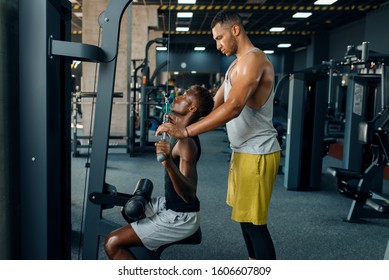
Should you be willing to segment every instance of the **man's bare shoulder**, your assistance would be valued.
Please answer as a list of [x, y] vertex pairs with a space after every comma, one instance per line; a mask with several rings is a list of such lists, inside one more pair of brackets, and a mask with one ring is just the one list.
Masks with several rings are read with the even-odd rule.
[[242, 58], [248, 62], [257, 63], [269, 62], [268, 58], [265, 53], [261, 50], [260, 49], [256, 49], [250, 52], [244, 57]]
[[197, 155], [197, 146], [194, 140], [195, 139], [189, 138], [178, 139], [177, 143], [174, 148], [173, 154], [176, 156], [188, 159], [195, 158]]
[[253, 72], [259, 71], [264, 68], [271, 65], [271, 64], [266, 55], [260, 50], [254, 50], [256, 51], [252, 51], [240, 59], [240, 60], [238, 64], [239, 70], [243, 70], [242, 74], [243, 73], [247, 73], [248, 70], [250, 72], [255, 71]]

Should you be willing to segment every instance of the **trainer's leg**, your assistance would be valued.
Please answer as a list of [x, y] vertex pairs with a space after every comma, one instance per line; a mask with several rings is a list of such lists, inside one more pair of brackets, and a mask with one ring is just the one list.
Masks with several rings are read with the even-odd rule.
[[255, 259], [260, 260], [275, 260], [276, 258], [275, 250], [273, 242], [267, 227], [267, 225], [255, 225], [251, 223], [241, 223], [241, 227], [245, 229], [253, 248], [255, 256]]
[[247, 250], [248, 251], [249, 259], [255, 259], [255, 254], [253, 246], [249, 236], [245, 228], [242, 223], [240, 223], [241, 227], [241, 228], [243, 235]]
[[136, 258], [130, 253], [128, 247], [132, 246], [143, 245], [140, 239], [133, 229], [130, 223], [128, 225], [113, 231], [106, 236], [104, 243], [104, 248], [107, 255], [110, 259], [117, 260], [132, 260]]

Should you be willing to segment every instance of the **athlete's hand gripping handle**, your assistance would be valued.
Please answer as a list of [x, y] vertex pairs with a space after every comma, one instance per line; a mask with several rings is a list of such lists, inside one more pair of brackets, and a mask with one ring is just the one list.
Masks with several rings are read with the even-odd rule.
[[[158, 153], [157, 156], [157, 160], [160, 162], [164, 162], [162, 161], [166, 160], [166, 155], [163, 153]], [[161, 141], [166, 141], [166, 137], [167, 133], [165, 132], [162, 133]], [[168, 120], [168, 117], [166, 113], [164, 116], [163, 124], [164, 122], [165, 124]]]

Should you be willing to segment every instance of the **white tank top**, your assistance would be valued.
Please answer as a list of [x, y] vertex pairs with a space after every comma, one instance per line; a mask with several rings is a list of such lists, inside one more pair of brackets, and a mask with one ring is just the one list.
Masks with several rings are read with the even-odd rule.
[[[274, 91], [273, 91], [264, 105], [258, 109], [253, 109], [246, 104], [239, 116], [233, 119], [226, 124], [228, 136], [230, 142], [230, 146], [233, 151], [251, 154], [269, 154], [281, 150], [280, 146], [277, 139], [277, 132], [272, 123]], [[226, 73], [226, 78], [224, 84], [224, 102], [227, 98], [232, 86], [229, 78], [228, 77], [228, 72], [232, 69], [228, 69]]]

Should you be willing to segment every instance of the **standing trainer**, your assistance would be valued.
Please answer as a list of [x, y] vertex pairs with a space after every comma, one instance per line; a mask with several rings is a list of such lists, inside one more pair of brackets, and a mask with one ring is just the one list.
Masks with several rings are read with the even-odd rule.
[[201, 120], [186, 127], [179, 127], [169, 123], [163, 124], [157, 129], [156, 134], [166, 132], [173, 137], [180, 138], [192, 137], [211, 130], [226, 124], [228, 137], [232, 151], [228, 181], [227, 204], [232, 207], [232, 220], [240, 223], [250, 259], [276, 259], [273, 242], [267, 227], [267, 216], [274, 183], [278, 170], [280, 159], [280, 148], [277, 138], [277, 132], [273, 126], [272, 119], [273, 115], [274, 81], [274, 69], [266, 55], [252, 44], [245, 31], [241, 19], [237, 13], [227, 10], [221, 10], [214, 18], [211, 25], [213, 37], [216, 42], [217, 49], [227, 56], [237, 55], [235, 60], [231, 64], [225, 75], [225, 80], [214, 97], [215, 104], [212, 112]]

